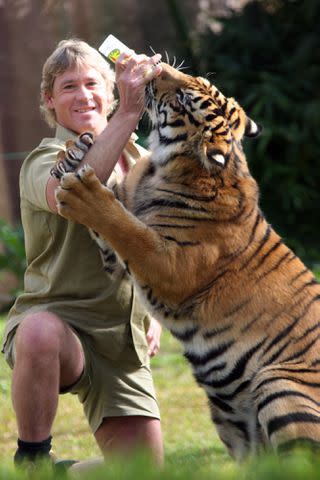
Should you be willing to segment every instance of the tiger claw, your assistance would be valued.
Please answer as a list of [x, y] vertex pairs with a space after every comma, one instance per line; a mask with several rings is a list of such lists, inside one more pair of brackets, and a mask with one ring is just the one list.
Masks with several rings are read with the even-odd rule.
[[81, 167], [81, 168], [77, 173], [77, 177], [82, 181], [86, 179], [95, 174], [94, 169], [88, 164], [86, 164]]
[[85, 147], [86, 147], [86, 152], [92, 146], [94, 142], [93, 138], [93, 134], [90, 132], [84, 132], [84, 133], [80, 135], [78, 141], [77, 139], [76, 145], [81, 149]]
[[66, 141], [66, 152], [60, 151], [57, 156], [57, 162], [51, 170], [50, 173], [52, 176], [60, 180], [62, 176], [66, 173], [75, 171], [94, 142], [93, 139], [93, 135], [89, 132], [83, 132], [76, 141], [70, 140]]

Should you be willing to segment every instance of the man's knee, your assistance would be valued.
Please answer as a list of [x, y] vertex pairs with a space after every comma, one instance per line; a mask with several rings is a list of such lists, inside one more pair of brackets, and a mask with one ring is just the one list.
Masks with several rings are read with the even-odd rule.
[[58, 353], [65, 328], [63, 322], [55, 315], [48, 312], [37, 312], [28, 314], [22, 321], [19, 326], [16, 333], [15, 344], [16, 356], [20, 353], [35, 356], [52, 354], [54, 352]]

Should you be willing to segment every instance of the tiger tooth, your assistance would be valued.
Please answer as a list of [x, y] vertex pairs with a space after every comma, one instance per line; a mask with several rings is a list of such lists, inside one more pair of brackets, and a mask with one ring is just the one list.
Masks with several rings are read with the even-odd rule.
[[225, 164], [225, 160], [224, 156], [220, 154], [217, 154], [212, 157], [217, 163], [218, 163], [224, 166]]

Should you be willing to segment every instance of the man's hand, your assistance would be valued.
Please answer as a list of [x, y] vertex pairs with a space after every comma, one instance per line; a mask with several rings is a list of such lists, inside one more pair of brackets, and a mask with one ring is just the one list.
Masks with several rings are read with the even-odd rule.
[[151, 57], [144, 55], [139, 55], [135, 54], [131, 55], [125, 54], [121, 54], [115, 65], [116, 71], [116, 83], [118, 88], [120, 101], [119, 104], [119, 110], [129, 113], [138, 112], [140, 115], [145, 107], [144, 98], [145, 85], [161, 73], [162, 69], [161, 64], [160, 66], [161, 55], [157, 54]]
[[151, 320], [149, 328], [146, 336], [148, 344], [148, 355], [151, 357], [155, 356], [158, 352], [160, 348], [160, 340], [162, 331], [162, 327], [158, 321], [151, 317]]

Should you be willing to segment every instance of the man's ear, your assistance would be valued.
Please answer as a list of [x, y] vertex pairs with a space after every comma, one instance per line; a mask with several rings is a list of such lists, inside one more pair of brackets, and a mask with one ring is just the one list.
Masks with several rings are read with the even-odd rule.
[[44, 97], [45, 102], [46, 104], [49, 109], [54, 109], [53, 100], [52, 101], [52, 96], [49, 92], [45, 92]]

